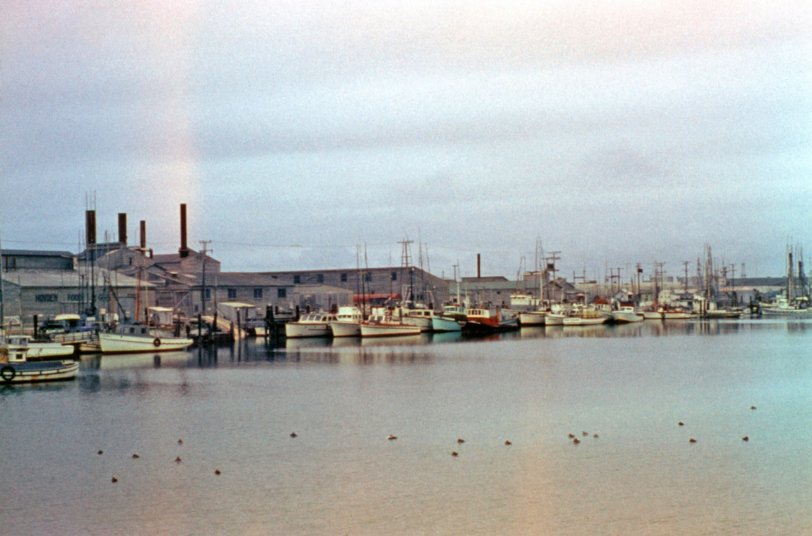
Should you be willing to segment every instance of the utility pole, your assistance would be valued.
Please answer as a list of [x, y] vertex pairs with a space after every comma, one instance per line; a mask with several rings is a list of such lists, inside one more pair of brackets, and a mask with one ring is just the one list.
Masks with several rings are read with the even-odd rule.
[[687, 295], [688, 291], [688, 267], [690, 263], [690, 261], [683, 261], [684, 267], [684, 274], [685, 278], [684, 283], [684, 291]]
[[207, 247], [211, 242], [211, 240], [201, 240], [200, 243], [202, 247], [201, 249], [202, 261], [202, 274], [201, 297], [201, 314], [205, 314], [206, 292], [206, 262], [207, 254], [212, 250], [208, 250]]

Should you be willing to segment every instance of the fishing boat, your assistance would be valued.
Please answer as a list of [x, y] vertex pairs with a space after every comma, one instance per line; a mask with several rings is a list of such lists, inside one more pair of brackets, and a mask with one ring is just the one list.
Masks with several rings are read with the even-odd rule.
[[521, 327], [544, 326], [547, 313], [546, 311], [538, 310], [534, 310], [532, 311], [523, 311], [519, 313], [518, 323]]
[[432, 331], [433, 327], [432, 319], [435, 315], [434, 310], [424, 306], [420, 305], [412, 307], [404, 308], [400, 309], [400, 313], [403, 323], [417, 326], [421, 332], [428, 332]]
[[694, 317], [693, 313], [685, 309], [681, 308], [675, 308], [667, 307], [660, 310], [663, 320], [683, 320], [690, 319]]
[[597, 310], [590, 308], [582, 308], [575, 311], [570, 315], [565, 316], [563, 320], [563, 326], [576, 326], [599, 325], [607, 322], [609, 318], [607, 315]]
[[613, 322], [619, 324], [640, 322], [644, 320], [644, 317], [641, 313], [637, 312], [633, 306], [620, 306], [618, 309], [611, 312]]
[[330, 323], [337, 320], [336, 314], [320, 312], [316, 312], [306, 314], [296, 321], [285, 323], [285, 337], [292, 338], [319, 337], [328, 337], [332, 335]]
[[762, 314], [776, 316], [789, 316], [793, 317], [804, 316], [812, 316], [812, 308], [808, 307], [808, 298], [798, 298], [792, 303], [783, 297], [777, 299], [775, 303], [769, 304], [761, 304], [761, 310]]
[[70, 345], [64, 345], [58, 342], [46, 341], [40, 341], [34, 340], [30, 335], [13, 334], [15, 335], [0, 336], [0, 343], [10, 348], [26, 349], [26, 360], [41, 360], [56, 359], [73, 355], [74, 351], [74, 347]]
[[332, 333], [333, 337], [357, 337], [361, 336], [361, 324], [363, 320], [363, 313], [358, 307], [352, 306], [341, 306], [338, 310], [335, 320], [329, 322], [329, 326]]
[[408, 336], [418, 335], [422, 332], [418, 326], [404, 323], [401, 318], [394, 318], [390, 311], [384, 308], [375, 308], [369, 319], [361, 324], [361, 332], [362, 338], [377, 337]]
[[71, 360], [53, 360], [27, 361], [27, 349], [23, 347], [13, 348], [3, 344], [0, 348], [0, 384], [69, 380], [75, 378], [79, 369], [79, 362]]
[[479, 307], [466, 309], [467, 320], [463, 330], [469, 333], [489, 333], [514, 330], [518, 328], [518, 316], [514, 314], [503, 314], [503, 310], [496, 308]]
[[187, 348], [193, 344], [192, 338], [168, 336], [164, 333], [142, 324], [124, 324], [117, 332], [99, 333], [99, 340], [101, 352], [106, 354], [127, 353], [160, 352], [182, 350]]
[[452, 317], [441, 314], [432, 317], [432, 331], [437, 333], [454, 332], [460, 332], [462, 329], [465, 322]]

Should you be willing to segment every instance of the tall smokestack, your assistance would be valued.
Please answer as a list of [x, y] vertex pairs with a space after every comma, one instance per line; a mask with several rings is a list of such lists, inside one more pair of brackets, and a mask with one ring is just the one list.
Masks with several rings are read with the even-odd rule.
[[147, 249], [146, 246], [146, 220], [140, 220], [140, 249], [145, 253]]
[[186, 212], [186, 204], [180, 204], [180, 236], [181, 242], [179, 252], [181, 258], [187, 257], [189, 253], [187, 245], [187, 235]]
[[127, 217], [126, 213], [118, 213], [118, 229], [119, 243], [124, 246], [126, 246], [128, 238], [127, 235]]
[[477, 257], [476, 274], [478, 280], [481, 276], [481, 257], [479, 253], [477, 253]]
[[91, 246], [96, 244], [96, 231], [95, 210], [86, 210], [86, 245]]

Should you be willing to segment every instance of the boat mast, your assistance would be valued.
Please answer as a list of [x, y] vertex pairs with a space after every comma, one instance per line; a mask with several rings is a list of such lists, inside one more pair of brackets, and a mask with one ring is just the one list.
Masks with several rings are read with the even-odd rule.
[[4, 329], [3, 328], [4, 322], [4, 297], [3, 274], [4, 268], [2, 242], [0, 237], [0, 330]]

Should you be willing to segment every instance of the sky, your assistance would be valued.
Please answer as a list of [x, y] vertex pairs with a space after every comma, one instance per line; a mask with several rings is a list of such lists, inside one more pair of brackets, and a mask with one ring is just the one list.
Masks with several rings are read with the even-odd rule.
[[137, 2], [5, 0], [0, 6], [0, 237], [4, 249], [81, 250], [86, 208], [96, 209], [99, 239], [117, 240], [117, 213], [127, 213], [129, 244], [138, 245], [138, 221], [146, 220], [148, 245], [158, 253], [178, 251], [180, 203], [188, 204], [189, 247], [200, 250], [204, 240], [225, 271], [264, 271], [401, 265], [407, 239], [411, 262], [444, 277], [476, 275], [476, 255], [481, 254], [481, 274], [510, 277], [535, 266], [539, 245], [547, 256], [557, 252], [559, 273], [601, 280], [618, 269], [625, 280], [639, 262], [647, 275], [659, 261], [668, 274], [682, 275], [685, 260], [694, 265], [710, 244], [717, 266], [730, 265], [750, 276], [784, 274], [787, 246], [802, 248], [807, 267], [812, 248], [812, 3], [805, 0], [737, 1], [476, 1], [141, 1]]

